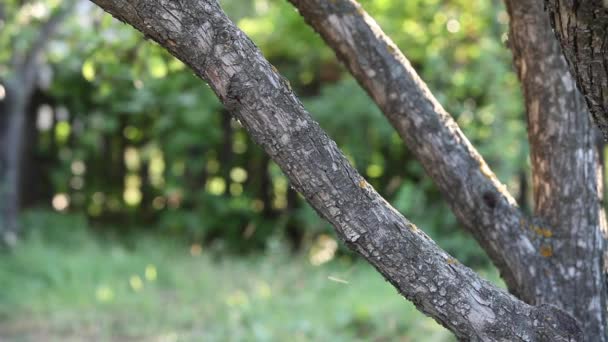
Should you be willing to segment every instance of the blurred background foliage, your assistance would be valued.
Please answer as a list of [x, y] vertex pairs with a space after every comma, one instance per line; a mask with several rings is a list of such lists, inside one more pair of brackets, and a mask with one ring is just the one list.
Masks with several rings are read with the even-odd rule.
[[[47, 207], [67, 214], [82, 213], [100, 229], [118, 225], [121, 230], [157, 230], [238, 252], [264, 249], [268, 238], [280, 236], [297, 248], [314, 240], [319, 234], [331, 231], [290, 187], [282, 173], [247, 136], [243, 128], [226, 113], [208, 87], [179, 62], [156, 45], [143, 40], [140, 33], [104, 14], [88, 2], [78, 2], [73, 14], [63, 25], [58, 35], [49, 43], [43, 72], [47, 74], [31, 102], [30, 148], [26, 156], [30, 175], [23, 190], [27, 206]], [[225, 1], [221, 3], [234, 21], [253, 39], [266, 56], [289, 81], [306, 106], [357, 167], [394, 206], [437, 239], [444, 248], [466, 262], [484, 262], [478, 248], [464, 235], [434, 186], [367, 95], [345, 71], [328, 48], [285, 0]], [[525, 132], [522, 106], [508, 51], [504, 46], [507, 16], [500, 2], [415, 0], [406, 2], [365, 0], [361, 2], [410, 59], [413, 65], [500, 177], [516, 195], [527, 175]], [[58, 1], [34, 2], [18, 7], [19, 1], [9, 1], [0, 39], [4, 51], [16, 51], [36, 33], [36, 20], [44, 18]], [[0, 62], [9, 57], [0, 53]], [[3, 67], [0, 75], [11, 72]]]
[[[353, 257], [335, 243], [333, 231], [293, 190], [276, 165], [248, 137], [243, 128], [227, 114], [206, 84], [194, 76], [184, 65], [130, 27], [118, 22], [87, 1], [79, 1], [52, 40], [48, 44], [36, 91], [28, 106], [27, 148], [23, 155], [26, 176], [22, 188], [23, 204], [31, 214], [22, 220], [26, 239], [38, 226], [49, 230], [46, 239], [70, 240], [71, 226], [85, 226], [96, 234], [116, 236], [123, 242], [134, 234], [159, 234], [226, 255], [265, 254], [276, 242], [307, 257], [312, 264], [322, 264], [336, 256]], [[475, 242], [463, 232], [438, 191], [370, 99], [286, 0], [221, 0], [223, 8], [262, 50], [269, 61], [287, 78], [308, 109], [370, 183], [399, 210], [463, 263], [478, 268], [490, 267], [486, 257]], [[505, 47], [508, 18], [501, 1], [427, 0], [361, 0], [363, 6], [398, 45], [446, 109], [454, 116], [462, 129], [524, 208], [528, 209], [528, 169], [524, 111], [516, 75], [512, 72], [510, 51]], [[9, 58], [24, 49], [38, 34], [38, 28], [60, 0], [23, 1], [3, 0], [4, 20], [0, 22], [0, 103], [4, 95], [1, 80], [10, 77]], [[66, 218], [57, 222], [56, 215]]]

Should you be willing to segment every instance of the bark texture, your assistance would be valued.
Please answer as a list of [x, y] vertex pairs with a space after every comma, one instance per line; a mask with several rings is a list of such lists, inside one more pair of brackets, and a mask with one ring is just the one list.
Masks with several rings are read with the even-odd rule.
[[505, 0], [510, 17], [509, 44], [513, 52], [514, 61], [523, 89], [526, 107], [532, 167], [535, 214], [549, 225], [532, 226], [544, 258], [529, 264], [531, 278], [523, 294], [526, 301], [533, 304], [550, 303], [564, 309], [578, 319], [588, 341], [606, 341], [606, 285], [603, 275], [603, 241], [601, 232], [607, 227], [601, 203], [602, 191], [601, 187], [602, 175], [595, 135], [589, 112], [564, 59], [559, 44], [552, 31], [548, 16], [540, 0]]
[[252, 42], [228, 19], [215, 0], [92, 0], [117, 18], [128, 23], [159, 43], [192, 68], [197, 75], [206, 80], [224, 104], [287, 175], [292, 184], [323, 217], [333, 224], [342, 239], [378, 269], [402, 294], [415, 303], [420, 310], [430, 315], [462, 339], [474, 341], [559, 341], [580, 340], [581, 332], [574, 320], [562, 311], [547, 305], [535, 307], [528, 305], [481, 279], [471, 270], [460, 264], [436, 246], [432, 240], [396, 211], [357, 173], [334, 143], [304, 109], [288, 84], [264, 58]]
[[550, 16], [551, 23], [560, 42], [565, 56], [570, 66], [570, 70], [575, 77], [579, 88], [584, 95], [588, 106], [596, 123], [604, 134], [604, 138], [608, 140], [608, 1], [604, 0], [545, 0], [546, 6]]
[[512, 293], [519, 294], [531, 277], [527, 265], [539, 256], [539, 246], [534, 243], [535, 236], [530, 230], [522, 228], [534, 225], [534, 220], [525, 217], [512, 197], [468, 140], [453, 119], [435, 98], [403, 54], [355, 0], [290, 0], [304, 18], [324, 39], [376, 103], [439, 188], [458, 219], [474, 236], [491, 257]]
[[39, 69], [39, 61], [50, 38], [56, 31], [67, 14], [72, 1], [67, 1], [64, 7], [57, 9], [45, 23], [40, 26], [38, 37], [24, 56], [12, 55], [12, 74], [3, 82], [6, 92], [6, 97], [4, 107], [6, 111], [6, 122], [3, 133], [1, 132], [3, 144], [0, 151], [0, 245], [13, 246], [16, 242], [19, 229], [18, 216], [20, 209], [20, 189], [22, 169], [22, 157], [24, 149], [24, 138], [26, 127], [27, 107], [36, 87], [37, 77]]

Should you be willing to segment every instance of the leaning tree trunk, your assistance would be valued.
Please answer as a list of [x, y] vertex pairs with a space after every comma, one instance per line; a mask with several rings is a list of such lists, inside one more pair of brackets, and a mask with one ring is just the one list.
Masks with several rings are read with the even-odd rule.
[[576, 87], [544, 9], [542, 0], [505, 0], [510, 17], [509, 45], [512, 49], [514, 61], [523, 89], [526, 105], [532, 168], [535, 214], [542, 220], [529, 228], [537, 232], [544, 258], [527, 267], [534, 268], [522, 297], [531, 304], [550, 303], [563, 309], [578, 319], [588, 341], [604, 341], [608, 339], [606, 328], [606, 284], [603, 275], [603, 242], [601, 232], [607, 227], [601, 203], [602, 193], [602, 174], [593, 126], [584, 100]]
[[6, 120], [3, 135], [3, 143], [1, 155], [0, 170], [0, 230], [2, 243], [6, 245], [11, 246], [15, 244], [17, 240], [17, 234], [19, 206], [19, 190], [21, 167], [21, 159], [23, 148], [23, 137], [25, 130], [26, 111], [29, 95], [27, 89], [19, 90], [18, 85], [22, 82], [14, 81], [5, 82], [6, 96], [5, 110]]
[[576, 79], [578, 87], [583, 93], [595, 121], [604, 134], [604, 138], [608, 140], [608, 1], [604, 0], [545, 0], [546, 6], [550, 16], [551, 23], [560, 42], [565, 56]]
[[6, 245], [10, 246], [16, 244], [19, 227], [18, 222], [18, 216], [20, 208], [20, 193], [22, 157], [28, 105], [36, 87], [40, 59], [51, 37], [56, 31], [60, 24], [67, 14], [72, 1], [68, 1], [64, 6], [56, 10], [40, 28], [38, 36], [24, 56], [12, 55], [12, 72], [4, 82], [6, 90], [6, 102], [4, 107], [6, 111], [6, 120], [0, 141], [4, 143], [0, 151], [0, 245]]
[[468, 140], [455, 121], [436, 99], [400, 50], [355, 0], [288, 0], [297, 8], [308, 24], [318, 32], [375, 102], [438, 187], [460, 223], [467, 228], [488, 254], [512, 293], [518, 294], [531, 276], [526, 265], [539, 257], [538, 246], [534, 240], [534, 234], [521, 228], [522, 222], [530, 221], [517, 205], [514, 199]]
[[320, 214], [334, 226], [339, 236], [354, 250], [366, 259], [407, 298], [419, 308], [464, 340], [481, 341], [560, 341], [580, 340], [582, 333], [573, 319], [562, 311], [548, 305], [530, 306], [483, 280], [444, 252], [426, 235], [389, 205], [357, 172], [338, 148], [306, 111], [287, 83], [263, 57], [258, 49], [225, 15], [215, 0], [183, 0], [178, 2], [170, 0], [92, 0], [117, 18], [132, 25], [160, 44], [192, 68], [197, 75], [207, 81], [223, 103], [287, 175], [292, 184]]

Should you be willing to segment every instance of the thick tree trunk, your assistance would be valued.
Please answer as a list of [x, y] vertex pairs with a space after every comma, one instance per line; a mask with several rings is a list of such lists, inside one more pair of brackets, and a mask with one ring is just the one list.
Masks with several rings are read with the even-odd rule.
[[526, 301], [533, 304], [552, 303], [578, 318], [588, 341], [606, 341], [606, 285], [603, 275], [603, 242], [601, 232], [605, 227], [604, 213], [601, 204], [601, 168], [591, 119], [583, 98], [576, 87], [558, 43], [552, 31], [548, 15], [544, 10], [542, 0], [505, 0], [511, 20], [509, 41], [525, 98], [532, 166], [535, 213], [542, 220], [529, 228], [535, 231], [541, 244], [541, 253], [544, 257], [529, 265], [531, 276], [521, 294]]
[[483, 280], [438, 248], [430, 238], [396, 211], [360, 176], [333, 142], [305, 110], [286, 82], [263, 57], [251, 41], [228, 19], [214, 0], [151, 1], [147, 0], [94, 0], [94, 2], [119, 19], [132, 25], [163, 46], [193, 69], [196, 74], [208, 82], [219, 98], [286, 174], [293, 185], [320, 214], [331, 223], [344, 241], [373, 265], [407, 298], [414, 302], [420, 310], [434, 318], [462, 339], [477, 341], [516, 341], [520, 340], [567, 341], [581, 339], [581, 332], [572, 318], [552, 306], [530, 306]]
[[545, 0], [546, 6], [550, 16], [551, 23], [561, 44], [563, 52], [570, 66], [570, 70], [575, 77], [579, 88], [584, 95], [594, 120], [604, 134], [604, 138], [608, 140], [608, 1], [604, 0]]

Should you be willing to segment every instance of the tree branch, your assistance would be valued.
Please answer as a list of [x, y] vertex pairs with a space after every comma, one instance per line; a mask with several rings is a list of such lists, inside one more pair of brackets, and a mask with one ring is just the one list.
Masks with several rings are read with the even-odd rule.
[[40, 27], [36, 40], [34, 41], [21, 60], [15, 59], [14, 68], [18, 73], [17, 77], [19, 78], [23, 88], [27, 94], [32, 92], [36, 81], [36, 77], [38, 73], [38, 69], [36, 66], [51, 37], [55, 34], [57, 30], [69, 12], [74, 0], [70, 0], [61, 5], [51, 15]]
[[574, 320], [556, 308], [548, 306], [532, 307], [481, 279], [468, 268], [458, 263], [435, 245], [433, 241], [396, 211], [358, 174], [335, 144], [305, 110], [287, 83], [264, 58], [252, 42], [228, 19], [214, 0], [138, 0], [92, 0], [116, 18], [133, 26], [160, 44], [192, 68], [195, 73], [206, 81], [225, 105], [287, 175], [292, 184], [323, 217], [333, 224], [338, 234], [347, 244], [370, 262], [405, 296], [416, 304], [418, 308], [434, 318], [461, 338], [474, 341], [527, 340], [566, 341], [580, 338], [581, 333]]
[[547, 257], [538, 259], [532, 263], [536, 269], [535, 277], [528, 280], [528, 288], [523, 293], [529, 303], [551, 303], [573, 314], [581, 324], [589, 341], [604, 341], [608, 338], [606, 334], [606, 286], [603, 274], [603, 251], [601, 231], [606, 228], [601, 201], [602, 196], [601, 189], [602, 175], [591, 117], [570, 73], [543, 6], [542, 0], [505, 0], [510, 17], [509, 41], [525, 98], [531, 156], [535, 205], [535, 213], [551, 226], [551, 230], [541, 227], [535, 227], [538, 233], [535, 244], [544, 250]]
[[314, 28], [335, 51], [340, 59], [377, 104], [440, 190], [458, 219], [473, 235], [490, 256], [512, 293], [519, 294], [530, 277], [527, 267], [531, 258], [538, 257], [538, 250], [534, 248], [532, 242], [533, 234], [523, 229], [534, 224], [518, 208], [513, 198], [499, 181], [480, 155], [470, 143], [451, 116], [443, 108], [398, 48], [355, 0], [290, 0], [310, 26]]
[[585, 97], [588, 106], [595, 122], [603, 133], [605, 139], [608, 139], [608, 3], [604, 0], [584, 0], [579, 1], [567, 0], [545, 0], [546, 8], [549, 14], [552, 25], [568, 62], [572, 73], [575, 77], [579, 88]]

